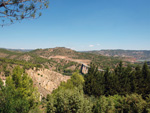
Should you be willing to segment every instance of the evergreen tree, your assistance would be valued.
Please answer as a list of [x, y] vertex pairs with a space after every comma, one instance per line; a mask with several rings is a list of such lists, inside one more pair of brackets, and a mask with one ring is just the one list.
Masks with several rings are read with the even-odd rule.
[[[130, 94], [131, 92], [131, 82], [134, 81], [134, 75], [131, 74], [133, 74], [132, 69], [130, 65], [129, 65], [125, 68], [124, 73], [124, 77], [122, 78], [124, 78], [123, 82], [124, 86], [123, 84], [124, 92], [124, 94]], [[132, 79], [132, 80], [131, 81], [131, 79]]]
[[144, 94], [143, 96], [146, 97], [150, 92], [150, 71], [148, 66], [146, 62], [145, 62], [142, 69], [143, 83], [143, 88], [144, 92], [143, 90]]
[[140, 65], [136, 66], [135, 71], [135, 78], [136, 76], [135, 83], [137, 84], [137, 88], [136, 93], [141, 94], [143, 93], [143, 85], [144, 79], [142, 75], [142, 71], [140, 66], [138, 66]]
[[115, 68], [115, 76], [118, 76], [115, 78], [119, 79], [116, 81], [119, 82], [118, 86], [116, 88], [118, 93], [120, 94], [124, 94], [124, 85], [125, 79], [124, 72], [124, 68], [122, 62], [118, 63], [120, 64]]
[[104, 74], [104, 79], [105, 89], [104, 93], [106, 96], [110, 95], [110, 91], [112, 87], [110, 86], [112, 85], [111, 82], [111, 73], [109, 72], [109, 68], [107, 68]]
[[130, 79], [130, 93], [137, 93], [137, 84], [136, 79], [135, 72], [136, 71], [132, 72]]
[[30, 110], [34, 108], [38, 105], [39, 99], [39, 95], [37, 91], [38, 90], [34, 88], [33, 85], [32, 79], [26, 74], [25, 74], [23, 70], [18, 66], [13, 71], [13, 75], [8, 77], [6, 81], [6, 85], [0, 92], [0, 112], [5, 113], [26, 113]]
[[98, 71], [98, 67], [93, 64], [91, 64], [89, 70], [88, 69], [88, 73], [85, 77], [85, 79], [84, 90], [85, 94], [97, 96], [103, 95], [104, 91], [104, 78], [102, 72], [101, 75]]

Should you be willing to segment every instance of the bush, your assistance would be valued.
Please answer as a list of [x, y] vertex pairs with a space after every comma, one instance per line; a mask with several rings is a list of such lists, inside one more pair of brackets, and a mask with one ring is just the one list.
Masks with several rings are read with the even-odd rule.
[[77, 90], [72, 90], [66, 89], [68, 90], [60, 90], [54, 95], [49, 96], [47, 100], [48, 100], [47, 109], [47, 113], [55, 113], [53, 112], [58, 113], [91, 113], [92, 107], [91, 103], [85, 98], [84, 99], [84, 95], [82, 94]]
[[105, 96], [101, 96], [100, 98], [94, 106], [93, 112], [96, 113], [145, 113], [145, 112], [147, 108], [147, 112], [148, 110], [147, 104], [145, 100], [141, 98], [143, 97], [142, 96], [137, 94], [133, 94], [129, 95], [123, 96], [116, 95], [107, 97]]
[[114, 101], [112, 97], [109, 97], [101, 96], [94, 107], [94, 108], [93, 112], [96, 113], [114, 113], [115, 111], [115, 105]]

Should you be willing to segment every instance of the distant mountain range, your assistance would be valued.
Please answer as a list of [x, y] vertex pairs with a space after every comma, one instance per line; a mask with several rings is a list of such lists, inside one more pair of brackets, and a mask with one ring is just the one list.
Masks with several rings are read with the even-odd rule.
[[123, 50], [117, 49], [119, 50], [101, 50], [91, 51], [87, 51], [87, 53], [90, 53], [107, 56], [120, 57], [129, 57], [136, 58], [136, 60], [141, 61], [139, 60], [144, 60], [149, 61], [150, 59], [150, 50]]
[[[76, 51], [63, 47], [56, 47], [56, 48], [40, 49], [11, 49], [0, 48], [0, 51], [1, 53], [3, 49], [4, 54], [5, 53], [8, 50], [10, 54], [10, 52], [15, 53], [22, 53], [26, 52], [36, 54], [34, 55], [41, 56], [47, 58], [51, 56], [55, 56], [57, 55], [62, 56], [66, 56], [72, 58], [76, 58], [81, 59], [81, 56], [84, 60], [85, 58], [85, 54], [83, 53], [91, 53], [89, 54], [88, 55], [88, 56], [92, 54], [106, 56], [111, 57], [115, 57], [130, 58], [134, 58], [138, 61], [150, 61], [150, 50], [124, 50], [120, 49], [112, 50], [114, 49], [106, 50], [101, 50], [85, 51]], [[7, 50], [5, 51], [4, 53], [4, 50]]]
[[[7, 50], [13, 51], [17, 51], [20, 52], [18, 51], [23, 52], [28, 52], [33, 50], [35, 49], [8, 49]], [[4, 47], [4, 49], [5, 49], [5, 48]]]

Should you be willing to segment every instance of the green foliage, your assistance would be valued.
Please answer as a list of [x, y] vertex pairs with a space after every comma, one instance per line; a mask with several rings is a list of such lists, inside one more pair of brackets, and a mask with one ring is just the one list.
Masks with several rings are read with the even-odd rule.
[[150, 113], [150, 94], [148, 94], [148, 96], [146, 98], [147, 105], [146, 108], [147, 112]]
[[33, 83], [31, 78], [26, 74], [25, 74], [23, 69], [21, 69], [18, 65], [13, 71], [13, 72], [12, 76], [9, 76], [6, 81], [6, 86], [0, 90], [0, 112], [5, 113], [16, 113], [20, 112], [22, 113], [26, 113], [31, 109], [35, 108], [38, 104], [39, 99], [39, 95], [36, 88], [33, 87]]
[[1, 79], [0, 77], [0, 90], [3, 90], [4, 86], [3, 87], [4, 84], [2, 80]]
[[88, 99], [84, 97], [83, 90], [84, 79], [82, 75], [81, 75], [77, 72], [75, 72], [71, 77], [71, 79], [66, 82], [62, 82], [58, 89], [54, 90], [52, 94], [53, 95], [48, 95], [47, 98], [48, 103], [47, 104], [47, 113], [79, 113], [83, 113], [83, 112], [87, 113], [91, 113], [92, 108], [92, 104]]
[[91, 108], [91, 104], [86, 98], [85, 99], [83, 94], [82, 94], [77, 90], [72, 90], [68, 89], [66, 90], [59, 90], [59, 92], [58, 92], [54, 95], [48, 97], [48, 101], [49, 99], [47, 106], [47, 113], [74, 113], [91, 113], [92, 107]]
[[84, 90], [85, 94], [97, 96], [103, 95], [104, 93], [104, 79], [103, 75], [100, 74], [98, 70], [98, 66], [97, 68], [94, 64], [91, 64], [87, 75], [85, 75], [85, 79]]
[[[150, 91], [149, 90], [149, 78], [149, 67], [148, 69], [145, 63], [145, 66], [144, 64], [142, 69], [138, 66], [134, 69], [129, 65], [125, 67], [125, 65], [124, 67], [121, 61], [120, 64], [113, 70], [115, 71], [110, 71], [108, 67], [105, 72], [100, 72], [98, 71], [98, 67], [93, 64], [91, 64], [90, 68], [87, 75], [84, 76], [84, 77], [77, 73], [75, 73], [70, 77], [72, 78], [66, 82], [68, 83], [62, 82], [60, 86], [60, 87], [53, 92], [52, 95], [48, 95], [47, 98], [48, 103], [47, 104], [47, 113], [70, 113], [75, 112], [83, 113], [81, 112], [98, 113], [148, 113], [150, 110], [150, 102], [149, 93], [145, 93]], [[84, 95], [82, 89], [84, 89], [84, 93], [89, 95]], [[92, 99], [93, 95], [95, 95], [94, 99]], [[146, 75], [142, 73], [147, 73], [147, 77]], [[147, 84], [148, 86], [146, 87], [145, 87]], [[90, 97], [87, 96], [90, 95]]]
[[145, 100], [143, 100], [141, 95], [134, 94], [128, 95], [127, 96], [123, 98], [123, 102], [124, 102], [122, 106], [123, 107], [125, 108], [123, 110], [128, 112], [135, 113], [142, 113], [144, 110], [146, 106], [146, 104], [147, 104]]
[[91, 64], [90, 68], [87, 75], [85, 75], [85, 81], [84, 90], [85, 94], [92, 95], [96, 96], [97, 97], [101, 95], [106, 95], [106, 96], [118, 94], [121, 95], [131, 94], [133, 93], [142, 94], [143, 98], [145, 99], [150, 93], [150, 71], [146, 63], [144, 64], [142, 70], [138, 65], [135, 69], [133, 68], [129, 65], [126, 67], [123, 66], [122, 62], [120, 62], [120, 64], [114, 69], [115, 70], [110, 72], [107, 68], [105, 72], [99, 72], [97, 68], [94, 64]]
[[6, 70], [5, 73], [5, 77], [8, 77], [10, 75], [10, 71], [8, 70]]
[[22, 53], [18, 52], [10, 51], [6, 49], [1, 49], [0, 47], [0, 53], [4, 53], [10, 55], [20, 55]]
[[1, 63], [2, 61], [3, 66], [3, 70], [6, 71], [7, 65], [8, 64], [12, 65], [13, 64], [21, 66], [23, 66], [24, 69], [29, 69], [34, 67], [39, 68], [43, 67], [39, 64], [34, 63], [36, 64], [34, 64], [29, 62], [19, 60], [11, 59], [4, 58], [0, 58]]
[[113, 99], [109, 97], [101, 96], [99, 100], [98, 98], [96, 105], [94, 107], [93, 112], [96, 113], [114, 113], [115, 111], [115, 107]]
[[55, 94], [60, 90], [64, 90], [68, 89], [72, 90], [75, 89], [81, 91], [79, 92], [83, 92], [83, 88], [84, 80], [83, 76], [77, 72], [76, 72], [71, 76], [71, 80], [70, 78], [67, 82], [62, 82], [59, 87], [55, 90], [54, 89], [53, 94]]
[[122, 96], [116, 95], [107, 97], [103, 96], [102, 96], [98, 99], [96, 104], [94, 106], [93, 112], [96, 113], [145, 113], [143, 112], [147, 113], [146, 111], [147, 107], [146, 109], [147, 104], [145, 100], [142, 99], [141, 95], [136, 94], [132, 94], [130, 95]]
[[48, 69], [49, 69], [48, 65], [44, 65], [45, 68]]
[[41, 12], [37, 12], [41, 9], [44, 8], [48, 8], [48, 3], [50, 3], [46, 0], [33, 0], [35, 1], [29, 0], [22, 1], [18, 0], [11, 0], [7, 1], [4, 1], [0, 2], [0, 9], [1, 9], [0, 11], [1, 23], [0, 25], [2, 26], [11, 24], [15, 22], [15, 21], [19, 21], [27, 18], [34, 18], [39, 17], [41, 16]]
[[[60, 59], [60, 63], [56, 62], [55, 61], [56, 66], [56, 70], [54, 70], [65, 75], [67, 75], [71, 76], [74, 72], [78, 71], [78, 69], [80, 65], [80, 64], [77, 63], [72, 61], [67, 61], [62, 59], [61, 61]], [[74, 68], [72, 69], [67, 69], [73, 66], [75, 66], [75, 70]], [[53, 58], [52, 63], [54, 60]]]

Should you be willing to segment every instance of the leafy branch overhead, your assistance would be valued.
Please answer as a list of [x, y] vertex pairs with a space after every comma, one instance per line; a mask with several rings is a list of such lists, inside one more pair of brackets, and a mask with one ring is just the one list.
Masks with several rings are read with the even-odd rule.
[[0, 24], [1, 26], [8, 25], [9, 25], [17, 21], [23, 20], [24, 19], [33, 18], [37, 18], [41, 16], [42, 15], [41, 12], [38, 11], [41, 9], [48, 8], [49, 1], [47, 0], [0, 0]]

